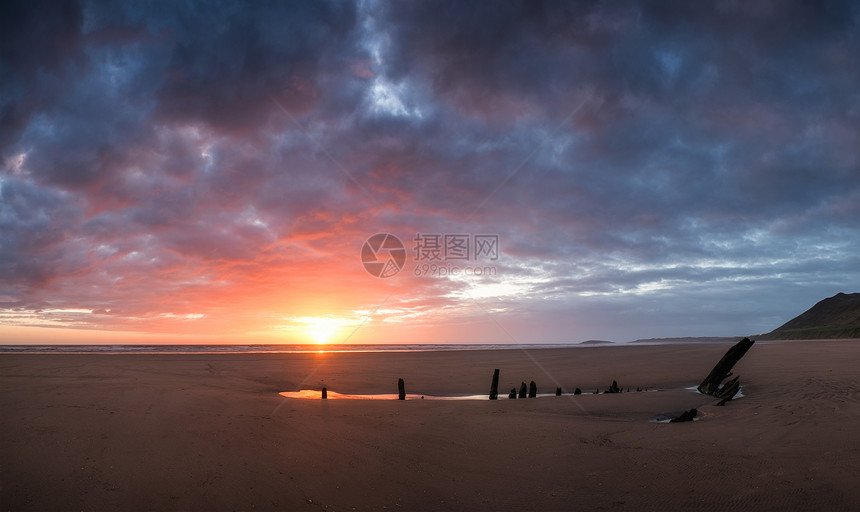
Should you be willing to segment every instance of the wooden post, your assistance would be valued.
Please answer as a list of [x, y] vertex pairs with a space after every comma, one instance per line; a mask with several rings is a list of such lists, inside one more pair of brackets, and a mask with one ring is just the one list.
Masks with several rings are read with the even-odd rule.
[[492, 380], [489, 398], [491, 400], [497, 400], [498, 393], [498, 389], [499, 373], [500, 373], [499, 369], [495, 369]]
[[555, 395], [558, 396], [562, 396], [562, 388], [557, 386]]
[[531, 398], [535, 398], [537, 393], [537, 389], [535, 381], [531, 381], [529, 385], [529, 392], [528, 397]]
[[516, 399], [517, 397], [517, 392], [516, 388], [512, 388], [508, 396], [509, 399]]
[[325, 387], [323, 387], [321, 393], [321, 398], [323, 399], [327, 399], [327, 388]]
[[403, 379], [399, 377], [398, 382], [398, 399], [401, 400], [405, 400], [406, 395], [405, 390], [405, 384]]
[[527, 396], [527, 387], [525, 383], [526, 382], [521, 382], [521, 384], [519, 392], [519, 398], [526, 398]]

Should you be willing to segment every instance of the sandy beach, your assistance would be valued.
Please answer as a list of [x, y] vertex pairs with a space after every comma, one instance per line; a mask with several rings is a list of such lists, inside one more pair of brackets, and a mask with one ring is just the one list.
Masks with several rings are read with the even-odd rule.
[[[684, 389], [698, 384], [730, 345], [719, 343], [555, 349], [400, 353], [124, 355], [0, 354], [0, 510], [318, 510], [335, 511], [406, 510], [655, 510], [860, 510], [860, 441], [856, 432], [860, 419], [860, 341], [758, 342], [736, 367], [745, 397], [715, 408], [712, 399]], [[466, 395], [488, 393], [494, 367], [501, 370], [499, 401], [375, 400], [307, 400], [283, 398], [278, 392], [322, 388], [349, 394], [396, 393], [397, 378], [404, 378], [409, 394]], [[581, 388], [586, 395], [507, 400], [508, 390], [532, 379], [541, 393]], [[678, 424], [654, 423], [652, 417], [698, 406], [700, 421]], [[606, 389], [614, 379], [624, 389], [649, 388], [648, 393], [592, 394], [595, 388]]]

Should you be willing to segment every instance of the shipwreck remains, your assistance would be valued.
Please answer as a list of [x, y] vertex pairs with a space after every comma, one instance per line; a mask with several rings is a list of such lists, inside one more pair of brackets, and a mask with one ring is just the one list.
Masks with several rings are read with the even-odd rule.
[[716, 405], [723, 405], [732, 399], [740, 390], [739, 376], [736, 376], [723, 384], [723, 381], [732, 375], [731, 370], [753, 345], [755, 342], [746, 337], [730, 348], [715, 366], [708, 375], [697, 388], [699, 392], [719, 398], [720, 402]]

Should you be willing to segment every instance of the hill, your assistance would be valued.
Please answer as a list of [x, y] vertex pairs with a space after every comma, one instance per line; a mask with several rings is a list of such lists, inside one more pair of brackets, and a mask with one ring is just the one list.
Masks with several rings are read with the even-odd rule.
[[660, 344], [683, 343], [736, 343], [741, 336], [734, 336], [730, 337], [682, 337], [660, 338], [637, 339], [631, 342], [644, 345], [651, 344], [656, 345]]
[[847, 294], [839, 293], [834, 296], [820, 301], [808, 310], [771, 332], [756, 338], [764, 340], [784, 339], [789, 340], [812, 339], [845, 338], [860, 338], [860, 293]]
[[611, 341], [603, 340], [599, 340], [591, 339], [593, 340], [588, 340], [580, 342], [579, 345], [602, 345], [613, 344], [613, 342]]

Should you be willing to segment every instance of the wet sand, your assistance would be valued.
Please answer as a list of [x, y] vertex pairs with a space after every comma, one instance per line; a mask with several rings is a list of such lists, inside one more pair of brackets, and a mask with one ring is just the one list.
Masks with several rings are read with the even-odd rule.
[[[745, 397], [718, 408], [708, 398], [683, 389], [698, 384], [730, 345], [712, 343], [560, 349], [370, 354], [240, 354], [152, 355], [0, 354], [0, 510], [430, 510], [860, 510], [856, 478], [860, 471], [860, 373], [860, 341], [757, 343], [736, 367]], [[397, 378], [404, 378], [408, 394], [465, 395], [488, 393], [493, 368], [501, 369], [500, 400], [312, 400], [283, 398], [278, 392], [322, 388], [345, 394], [397, 393]], [[507, 391], [535, 379], [540, 394], [580, 387], [586, 395], [507, 400]], [[655, 416], [699, 406], [700, 421], [671, 425], [648, 421]], [[649, 387], [649, 393], [590, 394], [595, 388], [606, 389], [614, 379], [623, 388]]]

